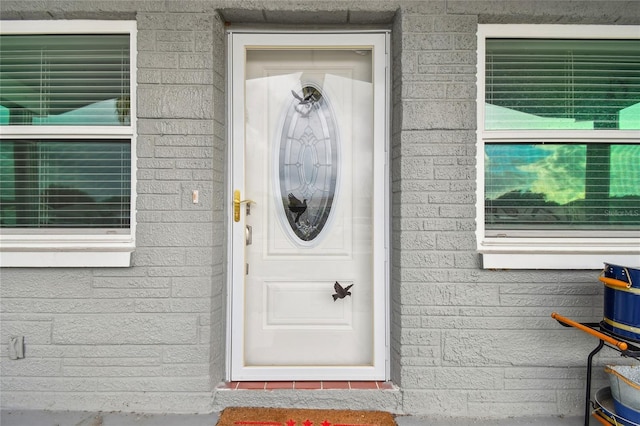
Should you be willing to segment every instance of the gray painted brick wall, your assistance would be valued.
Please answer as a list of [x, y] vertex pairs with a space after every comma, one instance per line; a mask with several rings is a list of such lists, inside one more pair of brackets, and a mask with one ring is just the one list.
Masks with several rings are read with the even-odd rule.
[[[3, 269], [0, 286], [2, 331], [0, 336], [1, 404], [3, 408], [26, 408], [141, 411], [204, 412], [210, 410], [217, 383], [225, 378], [226, 288], [226, 228], [225, 42], [223, 22], [217, 13], [236, 23], [310, 24], [314, 23], [391, 25], [393, 53], [392, 184], [391, 379], [402, 389], [399, 411], [412, 414], [507, 417], [517, 415], [582, 414], [586, 355], [596, 343], [594, 339], [560, 327], [548, 315], [555, 310], [579, 320], [592, 321], [601, 316], [601, 289], [594, 271], [482, 271], [475, 249], [475, 116], [476, 29], [478, 23], [566, 23], [639, 24], [637, 1], [337, 1], [318, 2], [186, 1], [4, 1], [0, 12], [3, 19], [137, 19], [138, 35], [137, 246], [130, 269]], [[10, 335], [25, 335], [26, 359], [9, 361], [7, 343]], [[598, 365], [617, 359], [606, 352], [596, 360]], [[191, 190], [200, 191], [200, 204], [191, 204]], [[596, 371], [596, 388], [604, 383], [603, 373]], [[289, 393], [291, 404], [299, 399]]]

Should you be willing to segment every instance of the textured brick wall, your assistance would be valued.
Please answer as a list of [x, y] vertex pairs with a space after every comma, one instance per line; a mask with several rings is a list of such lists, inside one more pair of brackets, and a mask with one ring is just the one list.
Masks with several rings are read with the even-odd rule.
[[[553, 310], [579, 320], [592, 321], [601, 317], [601, 288], [593, 271], [482, 271], [475, 250], [475, 35], [477, 23], [564, 23], [639, 24], [640, 13], [634, 1], [386, 1], [266, 2], [240, 1], [3, 1], [3, 19], [136, 19], [138, 23], [138, 228], [134, 267], [119, 269], [5, 269], [1, 271], [1, 403], [3, 407], [141, 411], [207, 411], [215, 383], [224, 378], [226, 280], [225, 179], [225, 60], [224, 29], [214, 10], [219, 6], [239, 21], [262, 23], [393, 23], [392, 229], [393, 235], [391, 298], [391, 378], [402, 388], [404, 412], [414, 414], [501, 416], [545, 414], [579, 414], [583, 411], [584, 363], [596, 340], [560, 326], [548, 317]], [[9, 361], [6, 347], [9, 335], [25, 335], [26, 359]], [[200, 191], [200, 204], [191, 203], [191, 190]], [[597, 365], [618, 358], [604, 352]], [[595, 388], [604, 383], [598, 370]]]
[[[583, 413], [586, 357], [598, 341], [574, 330], [562, 328], [548, 316], [555, 310], [585, 322], [602, 318], [601, 288], [596, 271], [482, 271], [479, 256], [475, 251], [476, 65], [476, 32], [478, 23], [606, 23], [638, 21], [638, 8], [627, 2], [596, 2], [436, 1], [408, 4], [401, 9], [394, 27], [395, 46], [394, 105], [394, 132], [392, 141], [393, 209], [392, 350], [393, 380], [403, 388], [403, 409], [410, 413], [470, 416], [515, 416]], [[604, 385], [601, 364], [615, 359], [617, 354], [604, 352], [596, 361], [594, 389]]]
[[[38, 10], [52, 9], [56, 18], [107, 18], [134, 19], [138, 20], [137, 246], [130, 269], [56, 269], [38, 270], [6, 269], [2, 271], [2, 331], [0, 353], [2, 360], [2, 406], [7, 407], [144, 411], [204, 412], [210, 409], [212, 389], [224, 376], [224, 259], [226, 247], [224, 224], [225, 110], [224, 29], [211, 6], [189, 12], [179, 3], [112, 2], [104, 16], [93, 12], [105, 9], [104, 2], [67, 2], [61, 11], [59, 2], [26, 2], [21, 17], [40, 18]], [[7, 343], [10, 335], [25, 335], [26, 359], [14, 361], [7, 359]], [[199, 190], [199, 204], [192, 204], [191, 191]]]

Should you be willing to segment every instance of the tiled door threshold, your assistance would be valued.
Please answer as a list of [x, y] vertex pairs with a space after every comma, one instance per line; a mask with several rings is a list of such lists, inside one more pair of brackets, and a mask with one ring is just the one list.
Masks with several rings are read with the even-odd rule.
[[234, 406], [278, 407], [295, 408], [317, 408], [363, 410], [379, 410], [394, 413], [401, 413], [403, 395], [401, 390], [391, 382], [383, 381], [253, 381], [239, 382], [233, 381], [219, 384], [214, 391], [212, 406], [214, 410], [222, 410], [227, 407]]
[[233, 381], [231, 382], [226, 382], [218, 389], [241, 390], [277, 390], [281, 389], [294, 390], [390, 390], [395, 388], [391, 382], [379, 381], [268, 381], [260, 382], [253, 381], [239, 382]]

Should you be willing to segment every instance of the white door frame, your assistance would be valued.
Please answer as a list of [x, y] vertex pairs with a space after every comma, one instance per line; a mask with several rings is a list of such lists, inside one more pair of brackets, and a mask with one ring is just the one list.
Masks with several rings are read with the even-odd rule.
[[[242, 287], [234, 284], [234, 277], [244, 276], [245, 264], [244, 259], [234, 255], [234, 241], [244, 241], [244, 227], [234, 222], [232, 197], [235, 189], [240, 189], [244, 197], [244, 168], [241, 161], [244, 144], [244, 122], [236, 117], [244, 117], [244, 102], [233, 102], [234, 85], [244, 84], [244, 78], [234, 71], [234, 63], [245, 58], [233, 57], [236, 45], [246, 45], [250, 39], [255, 46], [255, 35], [260, 33], [261, 43], [266, 39], [270, 45], [303, 46], [313, 46], [303, 35], [322, 35], [321, 46], [337, 46], [371, 44], [371, 34], [383, 35], [383, 41], [375, 44], [374, 69], [384, 69], [384, 75], [374, 75], [375, 98], [384, 98], [383, 102], [375, 102], [374, 139], [375, 150], [374, 167], [374, 187], [384, 188], [384, 196], [376, 201], [373, 217], [375, 251], [373, 260], [374, 276], [379, 278], [374, 285], [375, 294], [381, 296], [374, 298], [374, 312], [384, 312], [374, 317], [374, 365], [370, 367], [357, 367], [358, 371], [354, 371], [354, 367], [349, 367], [349, 377], [353, 380], [377, 380], [389, 378], [390, 340], [390, 308], [389, 284], [390, 280], [390, 176], [389, 172], [390, 160], [390, 34], [388, 30], [372, 31], [264, 31], [243, 29], [227, 31], [227, 104], [228, 164], [226, 201], [227, 247], [227, 290], [226, 380], [263, 380], [264, 373], [259, 370], [247, 374], [239, 372], [237, 367], [242, 357], [243, 347], [232, 347], [232, 341], [242, 341], [234, 337], [244, 326], [243, 322], [242, 297], [235, 297]], [[292, 380], [291, 375], [305, 368], [299, 367], [271, 368], [269, 372], [271, 379], [275, 376], [282, 380]], [[345, 380], [341, 374], [341, 367], [331, 367], [332, 373], [317, 378], [309, 376], [308, 380]], [[381, 68], [379, 60], [384, 64]]]

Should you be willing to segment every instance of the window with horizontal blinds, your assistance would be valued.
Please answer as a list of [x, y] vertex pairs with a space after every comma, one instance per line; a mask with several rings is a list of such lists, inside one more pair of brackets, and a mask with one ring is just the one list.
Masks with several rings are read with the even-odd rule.
[[637, 229], [640, 224], [640, 144], [522, 143], [485, 143], [485, 228], [487, 235], [500, 234], [510, 230], [542, 231], [575, 230], [614, 230]]
[[637, 261], [640, 250], [640, 34], [638, 26], [617, 25], [478, 24], [477, 157], [478, 170], [476, 238], [483, 268], [544, 269], [599, 269], [604, 261], [622, 263]]
[[126, 267], [131, 265], [131, 254], [135, 249], [135, 213], [136, 79], [137, 33], [135, 21], [113, 20], [9, 20], [0, 26], [0, 267]]
[[115, 228], [128, 229], [130, 224], [131, 162], [130, 142], [120, 140], [3, 140], [0, 146], [0, 178], [1, 208], [0, 219], [3, 228]]
[[[485, 42], [484, 109], [484, 132], [510, 130], [509, 137], [492, 140], [488, 133], [483, 133], [485, 236], [508, 236], [531, 235], [531, 231], [544, 235], [571, 235], [571, 231], [621, 231], [638, 228], [640, 221], [640, 140], [629, 139], [626, 143], [610, 142], [605, 134], [599, 137], [599, 131], [640, 129], [640, 42], [634, 39], [606, 40], [581, 39], [487, 38]], [[574, 139], [577, 130], [592, 133], [588, 141]]]
[[485, 53], [485, 130], [568, 129], [640, 129], [640, 41], [627, 39], [621, 40], [594, 40], [586, 39], [572, 40], [550, 39], [507, 39], [487, 38]]
[[[128, 233], [130, 229], [132, 156], [131, 143], [133, 136], [130, 113], [131, 75], [130, 33], [125, 33], [24, 34], [3, 34], [0, 39], [0, 125], [7, 126], [0, 136], [0, 227], [11, 233], [49, 228], [73, 233], [85, 228], [87, 234]], [[44, 126], [55, 126], [51, 133], [43, 134]], [[93, 136], [80, 138], [78, 132]]]
[[130, 43], [128, 34], [78, 34], [16, 35], [1, 35], [0, 44], [0, 125], [113, 126], [130, 126]]

